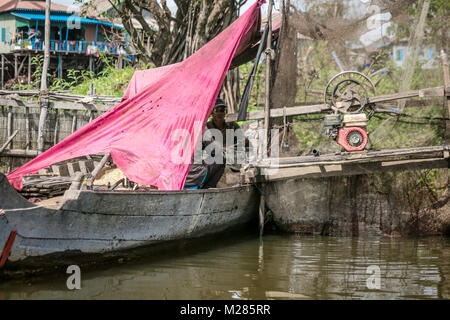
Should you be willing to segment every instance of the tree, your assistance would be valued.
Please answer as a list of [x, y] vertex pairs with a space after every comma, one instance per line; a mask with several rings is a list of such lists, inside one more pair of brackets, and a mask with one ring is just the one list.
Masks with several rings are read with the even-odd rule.
[[[447, 50], [450, 42], [450, 2], [446, 0], [430, 0], [429, 8], [426, 20], [424, 43], [435, 45], [437, 53], [442, 49]], [[410, 5], [404, 15], [403, 19], [399, 20], [395, 26], [393, 31], [399, 39], [404, 38], [410, 38], [412, 32], [414, 34], [414, 21], [418, 20], [421, 13], [422, 1], [416, 1]]]
[[[389, 12], [394, 19], [404, 13], [405, 8], [417, 1], [413, 0], [371, 0], [368, 4], [368, 8], [367, 12], [363, 12], [357, 11], [360, 5], [357, 0], [320, 0], [306, 3], [304, 0], [287, 0], [287, 5], [291, 11], [292, 18], [291, 23], [300, 33], [312, 39], [319, 40], [335, 40], [339, 41], [352, 40], [357, 38], [369, 30], [368, 18], [375, 14], [385, 13]], [[356, 15], [352, 14], [353, 11]]]
[[[141, 59], [144, 63], [152, 63], [156, 66], [161, 66], [181, 61], [189, 56], [222, 31], [237, 18], [241, 7], [248, 0], [173, 0], [175, 8], [169, 8], [166, 0], [107, 0], [114, 9], [131, 38], [132, 43]], [[150, 14], [156, 24], [152, 24], [147, 18]], [[93, 6], [98, 1], [92, 0], [87, 4]]]

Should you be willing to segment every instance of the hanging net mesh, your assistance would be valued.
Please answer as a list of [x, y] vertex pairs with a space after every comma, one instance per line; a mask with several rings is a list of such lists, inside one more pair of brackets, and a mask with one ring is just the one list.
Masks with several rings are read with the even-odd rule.
[[[286, 0], [284, 4], [283, 24], [278, 45], [278, 59], [275, 65], [276, 75], [273, 85], [271, 104], [273, 108], [305, 106], [305, 114], [274, 120], [274, 126], [280, 129], [282, 156], [310, 155], [313, 149], [320, 150], [321, 154], [340, 151], [341, 147], [332, 138], [319, 134], [325, 113], [334, 113], [333, 109], [319, 111], [306, 108], [307, 106], [325, 104], [336, 105], [345, 89], [350, 88], [363, 100], [378, 96], [444, 85], [442, 52], [447, 52], [449, 45], [448, 37], [449, 5], [427, 0], [419, 1], [373, 1], [365, 0], [323, 1], [319, 0], [310, 2], [293, 0]], [[444, 98], [430, 96], [379, 102], [371, 107], [373, 112], [367, 126], [370, 149], [386, 149], [441, 145], [445, 139], [446, 102]]]

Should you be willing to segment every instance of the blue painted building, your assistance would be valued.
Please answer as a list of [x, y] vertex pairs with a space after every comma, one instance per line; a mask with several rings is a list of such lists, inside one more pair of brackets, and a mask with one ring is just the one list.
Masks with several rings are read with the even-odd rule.
[[[127, 54], [126, 47], [126, 40], [117, 40], [126, 38], [123, 27], [106, 21], [89, 17], [81, 17], [76, 8], [52, 3], [50, 19], [51, 24], [50, 37], [51, 65], [52, 73], [56, 72], [58, 77], [63, 77], [64, 70], [69, 68], [88, 69], [95, 71], [95, 60], [102, 53], [118, 58]], [[30, 64], [31, 56], [37, 53], [42, 53], [44, 47], [45, 19], [45, 2], [37, 1], [6, 0], [6, 4], [0, 4], [0, 53], [3, 65], [3, 79], [2, 84], [9, 78], [18, 78], [22, 72], [28, 69], [28, 80], [30, 77], [30, 67], [24, 68], [24, 60], [28, 59]]]

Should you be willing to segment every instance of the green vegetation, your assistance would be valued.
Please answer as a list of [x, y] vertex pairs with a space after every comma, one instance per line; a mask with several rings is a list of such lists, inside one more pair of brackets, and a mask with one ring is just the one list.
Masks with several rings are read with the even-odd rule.
[[[371, 147], [375, 149], [390, 148], [413, 147], [441, 144], [443, 139], [444, 111], [442, 104], [425, 107], [410, 107], [399, 110], [396, 104], [391, 104], [393, 111], [399, 111], [395, 113], [375, 113], [368, 123]], [[330, 78], [339, 72], [328, 48], [328, 44], [324, 41], [313, 44], [315, 52], [308, 61], [308, 72], [301, 73], [297, 82], [298, 89], [296, 98], [297, 102], [319, 102], [323, 99], [322, 95], [305, 94], [306, 89], [314, 89], [322, 92]], [[323, 153], [332, 152], [340, 150], [339, 146], [330, 144], [330, 137], [320, 137], [319, 132], [322, 115], [307, 115], [294, 117], [295, 123], [293, 127], [298, 143], [298, 148], [304, 153], [310, 153], [312, 149], [320, 149]], [[384, 50], [377, 53], [373, 58], [372, 66], [368, 69], [360, 71], [367, 75], [383, 68], [389, 68], [388, 74], [379, 74], [371, 78], [372, 82], [376, 84], [377, 95], [391, 94], [399, 91], [403, 70], [395, 65], [388, 55], [388, 51]], [[418, 62], [410, 88], [411, 90], [431, 87], [442, 86], [443, 82], [442, 68], [427, 70], [422, 69], [422, 65]], [[299, 70], [304, 71], [300, 65]]]
[[[74, 70], [72, 69], [66, 70], [66, 78], [53, 78], [48, 73], [49, 91], [69, 91], [75, 94], [86, 95], [89, 91], [91, 82], [96, 90], [96, 94], [100, 95], [122, 97], [124, 89], [127, 87], [136, 69], [130, 66], [128, 66], [120, 70], [115, 67], [113, 63], [113, 58], [103, 54], [100, 57], [104, 67], [97, 75], [87, 70]], [[12, 88], [18, 90], [30, 90], [39, 88], [42, 71], [43, 59], [43, 55], [36, 55], [32, 57], [32, 66], [35, 71], [32, 75], [33, 81], [31, 84], [23, 85], [17, 84]], [[151, 65], [142, 65], [138, 70], [151, 68]]]

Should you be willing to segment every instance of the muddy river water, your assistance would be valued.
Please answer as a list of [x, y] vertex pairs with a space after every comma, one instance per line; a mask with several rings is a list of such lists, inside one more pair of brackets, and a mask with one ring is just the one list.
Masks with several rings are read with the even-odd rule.
[[153, 254], [140, 260], [124, 261], [90, 270], [80, 270], [81, 289], [68, 290], [67, 280], [70, 275], [63, 272], [47, 277], [7, 281], [0, 284], [0, 299], [199, 299], [450, 299], [450, 239], [441, 237], [415, 238], [345, 238], [275, 234], [265, 234], [262, 242], [254, 232], [244, 232], [200, 241], [194, 245], [184, 245], [163, 253]]

